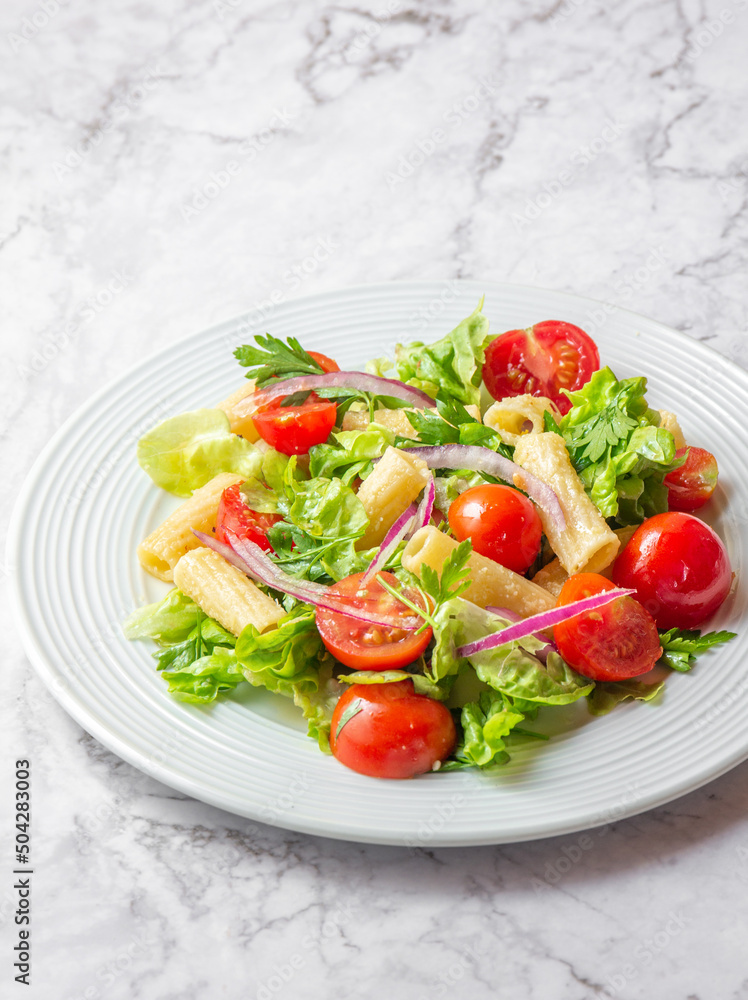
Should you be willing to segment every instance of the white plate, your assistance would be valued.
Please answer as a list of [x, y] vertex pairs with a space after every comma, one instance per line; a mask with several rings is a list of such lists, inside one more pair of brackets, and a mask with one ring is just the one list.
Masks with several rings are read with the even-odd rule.
[[650, 378], [649, 403], [677, 412], [689, 440], [718, 454], [722, 485], [710, 508], [738, 575], [745, 560], [748, 482], [743, 417], [748, 410], [748, 375], [701, 344], [646, 318], [575, 296], [521, 286], [470, 282], [421, 282], [362, 287], [281, 303], [265, 316], [249, 315], [192, 336], [148, 359], [92, 399], [65, 424], [39, 457], [18, 499], [9, 535], [9, 565], [15, 566], [21, 626], [32, 663], [62, 706], [93, 736], [129, 763], [183, 792], [237, 814], [296, 830], [351, 840], [427, 846], [503, 843], [579, 830], [646, 810], [699, 787], [748, 757], [748, 730], [743, 703], [748, 686], [748, 637], [745, 589], [739, 587], [710, 626], [743, 630], [740, 637], [702, 660], [692, 674], [672, 676], [661, 704], [626, 704], [600, 720], [591, 718], [582, 704], [546, 714], [556, 738], [518, 754], [498, 777], [462, 772], [393, 783], [359, 776], [317, 751], [287, 701], [247, 687], [207, 709], [173, 701], [155, 670], [149, 643], [127, 643], [118, 624], [131, 609], [161, 594], [137, 564], [135, 546], [159, 521], [172, 502], [150, 482], [135, 460], [135, 441], [144, 430], [169, 415], [217, 402], [243, 383], [232, 349], [260, 331], [292, 336], [335, 357], [343, 368], [354, 368], [392, 348], [396, 340], [433, 339], [450, 330], [486, 294], [485, 309], [494, 333], [551, 318], [577, 323], [596, 337], [603, 359], [621, 377], [644, 373]]

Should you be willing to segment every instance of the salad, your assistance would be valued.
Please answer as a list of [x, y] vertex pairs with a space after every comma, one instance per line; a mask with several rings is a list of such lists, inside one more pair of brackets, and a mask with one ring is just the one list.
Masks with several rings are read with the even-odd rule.
[[584, 698], [593, 715], [606, 714], [624, 700], [655, 700], [672, 671], [690, 671], [697, 656], [735, 635], [701, 630], [732, 591], [733, 575], [722, 539], [693, 512], [708, 504], [718, 482], [717, 460], [707, 450], [686, 443], [675, 415], [648, 406], [645, 377], [621, 379], [601, 363], [595, 342], [576, 325], [552, 320], [493, 336], [482, 304], [436, 343], [397, 344], [394, 359], [376, 358], [361, 372], [341, 371], [333, 358], [267, 334], [234, 351], [246, 384], [216, 406], [175, 416], [143, 435], [137, 459], [155, 484], [185, 500], [138, 548], [139, 560], [148, 573], [176, 585], [162, 601], [133, 611], [123, 626], [129, 639], [156, 641], [155, 665], [175, 698], [205, 706], [247, 682], [293, 700], [306, 718], [310, 737], [346, 767], [380, 778], [407, 778], [428, 772], [501, 767], [522, 744], [548, 740], [534, 725], [539, 714]]

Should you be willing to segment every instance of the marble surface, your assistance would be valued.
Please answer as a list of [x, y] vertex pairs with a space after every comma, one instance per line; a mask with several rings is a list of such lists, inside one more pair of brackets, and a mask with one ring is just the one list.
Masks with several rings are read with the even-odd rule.
[[[745, 285], [748, 160], [745, 138], [747, 1], [507, 0], [386, 0], [324, 6], [309, 0], [7, 1], [0, 5], [2, 178], [0, 228], [2, 525], [25, 474], [56, 427], [101, 384], [155, 348], [264, 302], [365, 282], [424, 277], [500, 279], [575, 291], [656, 317], [748, 365], [748, 292]], [[0, 898], [3, 994], [55, 1000], [188, 1000], [350, 997], [590, 1000], [597, 997], [717, 1000], [748, 997], [744, 941], [748, 910], [748, 763], [668, 807], [593, 832], [503, 848], [409, 850], [337, 843], [244, 821], [177, 794], [115, 758], [67, 717], [37, 679], [22, 653], [5, 597], [0, 603], [5, 677], [1, 714], [3, 815], [9, 812], [13, 760], [32, 758], [34, 777], [33, 981], [29, 989], [12, 982], [13, 915], [9, 850]]]

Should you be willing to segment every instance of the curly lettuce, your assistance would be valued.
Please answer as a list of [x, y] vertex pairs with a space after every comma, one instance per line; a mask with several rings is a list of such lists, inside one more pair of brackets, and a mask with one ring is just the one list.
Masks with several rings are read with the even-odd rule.
[[550, 414], [546, 414], [546, 429], [558, 432], [564, 439], [572, 462], [590, 498], [606, 519], [614, 519], [617, 524], [623, 526], [641, 523], [645, 519], [668, 509], [668, 492], [664, 480], [668, 473], [681, 466], [684, 460], [676, 457], [676, 445], [672, 434], [660, 425], [660, 413], [649, 408], [645, 397], [647, 380], [643, 377], [618, 380], [609, 367], [595, 373], [584, 387], [568, 394], [573, 406], [558, 425]]
[[429, 345], [419, 341], [396, 345], [394, 364], [387, 359], [379, 359], [367, 365], [367, 370], [380, 375], [393, 375], [405, 383], [421, 389], [435, 398], [440, 390], [462, 403], [479, 405], [482, 368], [489, 336], [489, 323], [482, 311], [483, 303], [482, 298], [478, 307], [453, 330], [443, 338]]
[[181, 414], [162, 422], [140, 438], [137, 447], [138, 462], [156, 485], [180, 497], [187, 497], [220, 473], [231, 472], [246, 478], [257, 475], [262, 467], [262, 452], [254, 445], [240, 436], [231, 433], [229, 418], [221, 409], [201, 409]]

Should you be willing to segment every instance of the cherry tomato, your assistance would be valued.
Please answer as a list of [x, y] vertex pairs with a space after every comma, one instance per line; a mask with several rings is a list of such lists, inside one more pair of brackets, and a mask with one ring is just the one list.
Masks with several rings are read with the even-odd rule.
[[257, 512], [248, 507], [240, 492], [241, 483], [237, 483], [224, 490], [219, 503], [216, 520], [216, 530], [215, 535], [218, 541], [228, 544], [227, 530], [231, 530], [236, 536], [256, 543], [265, 551], [274, 551], [266, 536], [270, 527], [283, 518], [278, 514]]
[[619, 586], [635, 589], [639, 600], [650, 612], [661, 629], [679, 628], [684, 629], [697, 628], [715, 613], [725, 600], [730, 590], [733, 575], [724, 543], [710, 527], [692, 515], [680, 511], [655, 515], [642, 524], [619, 555], [613, 569], [612, 580]]
[[331, 373], [340, 371], [338, 364], [332, 359], [320, 352], [310, 350], [306, 352], [318, 363], [325, 373]]
[[549, 397], [564, 415], [571, 409], [571, 403], [561, 389], [574, 390], [581, 388], [600, 366], [599, 353], [594, 341], [580, 328], [568, 323], [557, 321], [544, 321], [524, 330], [512, 330], [497, 337], [487, 347], [483, 369], [483, 380], [491, 396], [495, 399], [526, 394]]
[[[428, 628], [417, 636], [414, 631], [396, 627], [373, 625], [341, 613], [319, 608], [316, 617], [316, 624], [323, 642], [328, 651], [343, 664], [356, 669], [377, 670], [397, 669], [414, 661], [425, 650], [432, 636], [432, 630]], [[387, 592], [375, 577], [361, 588], [363, 573], [358, 573], [343, 579], [332, 586], [328, 593], [344, 596], [353, 610], [361, 608], [393, 618], [412, 618], [413, 612]], [[421, 603], [420, 595], [415, 591], [405, 588], [404, 593], [412, 602]], [[392, 586], [399, 588], [399, 583], [392, 573], [382, 573], [383, 578]]]
[[251, 417], [260, 437], [279, 452], [290, 455], [307, 453], [312, 446], [326, 441], [335, 423], [337, 409], [334, 401], [321, 399], [316, 393], [311, 392], [305, 401], [298, 405], [286, 407], [282, 405], [283, 400], [276, 399], [260, 407]]
[[416, 694], [411, 679], [398, 682], [354, 685], [340, 697], [332, 717], [330, 744], [332, 752], [341, 763], [360, 773], [379, 778], [404, 779], [432, 770], [434, 765], [449, 756], [456, 742], [456, 730], [451, 714], [442, 703], [423, 695]]
[[679, 511], [694, 511], [703, 506], [711, 497], [716, 487], [718, 478], [718, 467], [716, 459], [713, 454], [702, 448], [691, 447], [679, 449], [676, 453], [676, 458], [688, 454], [685, 464], [664, 478], [669, 494], [668, 501], [670, 510]]
[[[650, 672], [661, 655], [660, 638], [653, 618], [639, 602], [628, 596], [618, 599], [594, 611], [581, 614], [554, 627], [554, 640], [562, 657], [579, 673], [596, 681], [615, 681], [627, 679]], [[563, 586], [556, 605], [562, 606], [615, 588], [614, 584], [598, 574], [582, 573], [570, 577]]]
[[468, 489], [453, 502], [448, 511], [449, 525], [458, 542], [470, 538], [475, 551], [520, 574], [524, 574], [535, 560], [540, 549], [542, 533], [542, 522], [532, 502], [516, 489], [500, 484], [487, 484]]

